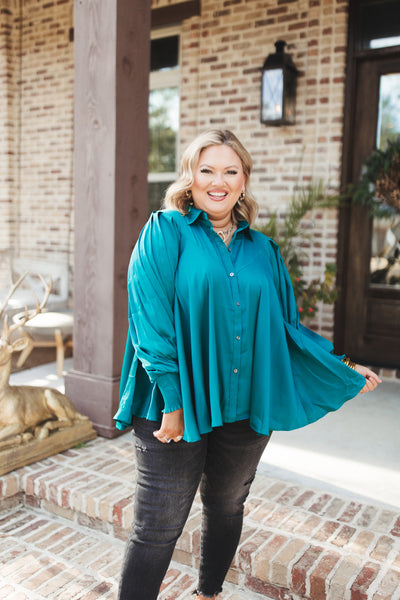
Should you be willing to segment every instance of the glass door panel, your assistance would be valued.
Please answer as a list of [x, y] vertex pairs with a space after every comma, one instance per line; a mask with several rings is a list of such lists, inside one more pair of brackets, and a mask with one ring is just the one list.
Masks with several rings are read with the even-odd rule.
[[387, 146], [387, 142], [394, 139], [400, 135], [400, 73], [391, 73], [380, 76], [379, 102], [377, 132], [377, 148], [384, 150]]
[[[388, 217], [374, 217], [372, 227], [370, 272], [370, 285], [375, 286], [394, 286], [400, 288], [400, 211], [393, 210], [393, 214]], [[388, 142], [400, 136], [400, 72], [381, 75], [380, 79], [376, 147], [381, 150], [385, 150]]]

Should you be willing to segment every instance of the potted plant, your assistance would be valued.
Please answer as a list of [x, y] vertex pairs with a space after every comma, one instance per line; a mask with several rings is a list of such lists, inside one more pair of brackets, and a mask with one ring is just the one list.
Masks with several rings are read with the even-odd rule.
[[313, 242], [313, 235], [302, 226], [302, 220], [307, 213], [315, 209], [337, 206], [338, 202], [338, 196], [329, 195], [322, 181], [311, 182], [307, 187], [297, 188], [294, 193], [286, 213], [282, 221], [279, 220], [276, 212], [269, 216], [269, 220], [258, 227], [259, 231], [271, 238], [279, 245], [281, 254], [288, 269], [297, 303], [301, 320], [315, 316], [318, 309], [318, 303], [333, 304], [338, 296], [335, 283], [336, 275], [336, 266], [333, 262], [326, 265], [323, 279], [306, 280], [303, 273], [305, 259], [307, 255], [304, 250], [305, 242]]

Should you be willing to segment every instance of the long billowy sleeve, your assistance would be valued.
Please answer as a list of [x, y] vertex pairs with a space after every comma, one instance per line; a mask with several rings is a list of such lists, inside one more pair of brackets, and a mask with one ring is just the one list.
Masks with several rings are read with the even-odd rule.
[[128, 272], [129, 328], [129, 336], [137, 357], [144, 368], [151, 383], [158, 386], [164, 401], [164, 412], [171, 412], [182, 407], [182, 402], [177, 357], [176, 338], [173, 313], [175, 286], [175, 273], [179, 257], [179, 230], [171, 217], [162, 212], [153, 213], [141, 234], [132, 254]]
[[281, 307], [293, 375], [297, 393], [305, 405], [306, 399], [311, 398], [310, 420], [316, 420], [324, 410], [336, 410], [345, 401], [353, 397], [361, 390], [365, 383], [364, 377], [343, 363], [340, 356], [335, 355], [333, 344], [328, 340], [300, 324], [298, 312], [292, 286], [288, 272], [276, 244], [272, 243], [271, 247], [273, 256], [271, 257], [275, 283]]

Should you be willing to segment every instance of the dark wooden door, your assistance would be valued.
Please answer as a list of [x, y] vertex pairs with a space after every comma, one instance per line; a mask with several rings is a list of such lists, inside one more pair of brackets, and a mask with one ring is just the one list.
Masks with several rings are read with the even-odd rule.
[[[376, 263], [382, 259], [384, 265], [396, 263], [396, 249], [391, 246], [385, 259], [384, 243], [387, 237], [392, 243], [395, 237], [399, 249], [400, 215], [396, 216], [394, 221], [384, 221], [371, 218], [368, 208], [352, 205], [347, 214], [346, 240], [347, 250], [344, 264], [342, 310], [342, 337], [344, 350], [357, 361], [369, 364], [400, 368], [400, 279], [396, 284], [396, 278], [391, 278], [387, 275], [388, 269], [376, 272]], [[363, 161], [379, 143], [379, 133], [382, 127], [382, 109], [383, 95], [383, 84], [392, 82], [392, 89], [390, 102], [393, 106], [393, 128], [399, 127], [398, 120], [400, 113], [400, 55], [380, 56], [375, 57], [359, 58], [355, 72], [354, 104], [349, 155], [349, 166], [346, 182], [355, 182], [359, 180]], [[400, 255], [398, 266], [400, 270]]]

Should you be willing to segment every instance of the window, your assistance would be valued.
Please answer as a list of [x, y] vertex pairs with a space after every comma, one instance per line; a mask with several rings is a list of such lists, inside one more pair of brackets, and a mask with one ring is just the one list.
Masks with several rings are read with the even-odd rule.
[[177, 178], [177, 160], [179, 129], [179, 119], [180, 109], [179, 100], [180, 92], [179, 88], [180, 80], [180, 43], [179, 28], [168, 28], [153, 32], [151, 43], [151, 62], [149, 108], [149, 211], [160, 209], [161, 201], [169, 184]]

